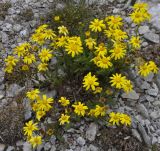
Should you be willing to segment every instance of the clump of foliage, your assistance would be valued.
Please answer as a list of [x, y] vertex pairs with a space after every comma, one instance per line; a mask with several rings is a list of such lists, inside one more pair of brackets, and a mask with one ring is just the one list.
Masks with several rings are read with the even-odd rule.
[[0, 143], [10, 144], [11, 145], [15, 144], [15, 142], [22, 138], [23, 134], [22, 130], [24, 123], [23, 124], [24, 119], [23, 112], [24, 114], [23, 108], [19, 107], [16, 107], [12, 105], [14, 104], [10, 104], [10, 105], [6, 107], [3, 109], [1, 109], [0, 114], [1, 115], [0, 118]]
[[[69, 82], [70, 86], [74, 88], [73, 82], [77, 80], [76, 86], [78, 87], [78, 93], [85, 92], [83, 93], [89, 96], [93, 96], [88, 99], [86, 97], [82, 97], [78, 100], [76, 99], [76, 95], [71, 99], [66, 96], [59, 96], [59, 98], [51, 98], [44, 94], [42, 95], [38, 88], [29, 90], [27, 93], [27, 98], [29, 99], [34, 115], [34, 119], [26, 123], [24, 127], [24, 131], [28, 141], [35, 147], [42, 143], [42, 139], [46, 139], [47, 129], [43, 130], [43, 134], [39, 124], [43, 123], [46, 117], [49, 116], [56, 120], [61, 125], [65, 125], [67, 129], [73, 123], [78, 120], [78, 121], [85, 117], [89, 117], [93, 120], [102, 120], [106, 124], [120, 126], [131, 126], [131, 117], [124, 113], [107, 112], [109, 108], [108, 102], [109, 98], [113, 98], [115, 93], [119, 90], [129, 93], [133, 90], [133, 85], [125, 73], [137, 52], [140, 51], [141, 43], [140, 37], [138, 35], [138, 30], [135, 30], [134, 36], [132, 36], [124, 30], [125, 21], [119, 16], [108, 16], [104, 18], [96, 18], [89, 22], [87, 22], [87, 29], [83, 28], [79, 34], [75, 34], [74, 29], [68, 29], [60, 16], [54, 16], [55, 22], [58, 22], [53, 30], [46, 24], [39, 26], [31, 36], [30, 42], [26, 42], [18, 46], [13, 50], [13, 54], [8, 56], [5, 60], [5, 68], [6, 76], [19, 75], [22, 73], [26, 76], [24, 78], [33, 80], [37, 78], [37, 73], [44, 76], [46, 80], [45, 82], [50, 83], [60, 80], [62, 83]], [[150, 19], [150, 15], [147, 10], [147, 4], [143, 3], [138, 3], [133, 6], [133, 11], [130, 15], [132, 22], [136, 24], [138, 28], [142, 22], [144, 22]], [[156, 73], [158, 72], [158, 66], [151, 60], [136, 67], [140, 76], [148, 76], [151, 72]], [[52, 61], [56, 59], [56, 65]], [[60, 74], [60, 70], [64, 72], [64, 74]]]

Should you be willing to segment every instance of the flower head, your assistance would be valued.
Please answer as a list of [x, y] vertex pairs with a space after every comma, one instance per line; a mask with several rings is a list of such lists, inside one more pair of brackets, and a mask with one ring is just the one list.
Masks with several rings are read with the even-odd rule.
[[141, 43], [139, 35], [138, 37], [132, 36], [129, 43], [131, 44], [133, 48], [139, 49], [140, 47], [140, 43]]
[[32, 136], [29, 141], [32, 145], [33, 147], [34, 148], [39, 145], [42, 144], [42, 137], [40, 136]]
[[94, 74], [92, 77], [91, 72], [90, 72], [84, 77], [83, 82], [83, 87], [87, 88], [85, 89], [88, 90], [91, 88], [94, 92], [96, 86], [99, 86], [99, 83], [96, 81], [98, 80]]
[[32, 90], [28, 92], [27, 93], [27, 97], [31, 100], [35, 100], [39, 97], [39, 93], [40, 93], [39, 89], [35, 89], [33, 90]]
[[62, 34], [66, 36], [68, 35], [68, 29], [64, 26], [60, 26], [58, 27], [59, 33], [60, 34]]
[[121, 124], [128, 126], [132, 125], [131, 124], [131, 118], [126, 114], [121, 113], [120, 116], [120, 120]]
[[79, 102], [76, 104], [72, 105], [74, 108], [74, 112], [80, 116], [84, 116], [85, 114], [85, 110], [87, 110], [89, 108], [83, 104], [84, 103]]
[[69, 123], [70, 121], [69, 122], [70, 116], [69, 115], [61, 114], [61, 117], [59, 119], [60, 125], [64, 125], [65, 123]]
[[107, 23], [109, 27], [114, 29], [118, 29], [123, 25], [122, 18], [119, 16], [110, 16], [106, 18]]
[[59, 101], [57, 102], [61, 103], [62, 106], [68, 106], [70, 103], [71, 102], [67, 99], [65, 98], [67, 97], [61, 97]]
[[123, 86], [126, 81], [126, 77], [121, 75], [122, 74], [115, 73], [117, 74], [113, 74], [111, 78], [110, 76], [111, 82], [110, 80], [111, 86], [114, 86], [119, 89], [123, 88]]
[[95, 21], [91, 21], [91, 25], [90, 23], [89, 27], [91, 30], [92, 31], [97, 32], [101, 32], [103, 28], [104, 29], [106, 27], [103, 20], [95, 19], [93, 20]]
[[52, 51], [48, 49], [44, 48], [43, 48], [39, 54], [39, 58], [40, 58], [42, 62], [46, 62], [50, 60], [52, 57]]
[[120, 119], [120, 113], [116, 113], [112, 112], [109, 114], [110, 120], [109, 118], [109, 123], [111, 123], [113, 125], [119, 125]]
[[32, 136], [33, 131], [38, 130], [37, 123], [33, 123], [32, 119], [31, 121], [27, 122], [23, 128], [23, 129], [25, 133], [24, 134], [28, 136]]
[[83, 53], [83, 49], [82, 44], [80, 37], [72, 37], [68, 38], [68, 41], [65, 47], [65, 51], [69, 54], [71, 54], [72, 57], [76, 57], [74, 56], [77, 55], [81, 53]]

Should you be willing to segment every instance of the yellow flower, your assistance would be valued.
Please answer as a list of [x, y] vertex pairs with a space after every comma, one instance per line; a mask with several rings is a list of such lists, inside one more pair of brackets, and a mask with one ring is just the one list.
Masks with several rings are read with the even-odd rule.
[[8, 73], [12, 73], [13, 71], [13, 66], [11, 65], [7, 65], [4, 70], [4, 71]]
[[148, 63], [144, 63], [146, 64], [140, 66], [139, 69], [138, 73], [142, 76], [146, 77], [147, 76], [150, 74], [151, 70], [150, 65], [149, 67]]
[[120, 113], [116, 113], [112, 112], [109, 114], [110, 120], [109, 118], [109, 123], [111, 123], [112, 125], [116, 125], [114, 124], [119, 125], [120, 119]]
[[120, 29], [115, 29], [113, 34], [112, 32], [112, 34], [113, 36], [116, 41], [120, 41], [128, 38], [127, 33], [123, 31]]
[[34, 31], [37, 33], [41, 33], [45, 31], [47, 29], [48, 25], [46, 24], [44, 24], [40, 26]]
[[119, 16], [110, 16], [106, 18], [107, 23], [109, 27], [109, 28], [118, 29], [123, 25], [122, 20], [123, 19]]
[[48, 64], [46, 63], [40, 63], [38, 66], [38, 71], [44, 71], [48, 70]]
[[141, 10], [141, 11], [136, 10], [134, 11], [130, 14], [130, 16], [131, 18], [134, 23], [139, 25], [140, 24], [145, 21], [148, 20], [150, 20], [151, 15], [146, 11], [145, 10]]
[[43, 45], [45, 42], [45, 34], [43, 33], [34, 33], [33, 35], [32, 33], [31, 39], [32, 41], [38, 43], [39, 45]]
[[46, 133], [50, 136], [53, 135], [54, 132], [53, 129], [49, 128], [51, 129], [48, 129]]
[[63, 36], [62, 36], [58, 38], [56, 44], [58, 47], [64, 47], [66, 45], [67, 41], [67, 38], [69, 37]]
[[108, 37], [106, 38], [110, 38], [113, 37], [114, 33], [115, 30], [111, 28], [107, 29], [109, 30], [104, 30], [104, 34]]
[[105, 56], [107, 54], [107, 50], [104, 43], [101, 43], [97, 46], [99, 47], [95, 47], [97, 55], [101, 56]]
[[14, 54], [17, 54], [18, 56], [19, 57], [24, 56], [25, 53], [28, 52], [31, 47], [30, 43], [24, 42], [26, 43], [23, 43], [20, 45], [14, 48]]
[[110, 80], [111, 86], [115, 86], [118, 90], [119, 89], [123, 88], [123, 86], [126, 81], [126, 77], [121, 75], [121, 74], [116, 73], [115, 75], [113, 74], [111, 78], [110, 76], [111, 82]]
[[129, 43], [133, 46], [133, 48], [139, 49], [140, 47], [140, 43], [141, 43], [139, 35], [138, 37], [132, 36]]
[[60, 125], [64, 125], [65, 123], [69, 123], [70, 121], [69, 122], [70, 116], [68, 115], [61, 114], [61, 116], [59, 120], [60, 124]]
[[94, 94], [101, 93], [103, 89], [101, 88], [103, 87], [96, 87], [94, 93], [93, 91]]
[[124, 86], [122, 86], [124, 91], [127, 93], [132, 91], [133, 90], [133, 86], [130, 80], [126, 80], [123, 85]]
[[36, 118], [39, 122], [41, 118], [46, 115], [46, 112], [42, 110], [40, 110], [36, 112]]
[[65, 98], [67, 97], [61, 97], [59, 101], [57, 102], [61, 103], [62, 107], [63, 105], [64, 107], [69, 105], [70, 103], [71, 102], [67, 99]]
[[90, 31], [86, 31], [85, 33], [86, 37], [89, 37], [90, 35]]
[[119, 44], [118, 44], [114, 46], [114, 48], [109, 51], [111, 54], [111, 58], [114, 58], [116, 60], [123, 58], [124, 58], [125, 54], [126, 56], [126, 51], [123, 46], [122, 46]]
[[40, 96], [38, 94], [40, 93], [39, 89], [35, 89], [33, 90], [32, 90], [28, 92], [27, 92], [26, 96], [31, 100], [35, 100]]
[[24, 57], [23, 62], [29, 65], [36, 61], [36, 59], [34, 54], [28, 54], [28, 55]]
[[95, 65], [96, 64], [98, 67], [98, 61], [102, 60], [101, 59], [101, 57], [99, 55], [95, 57], [90, 61], [93, 61]]
[[33, 123], [32, 119], [31, 121], [27, 122], [23, 128], [24, 131], [24, 135], [31, 136], [32, 136], [33, 131], [38, 130], [37, 123]]
[[56, 36], [53, 30], [49, 29], [46, 29], [48, 30], [45, 30], [44, 35], [44, 39], [52, 40], [55, 39]]
[[32, 109], [35, 113], [36, 112], [40, 109], [39, 108], [38, 103], [33, 103], [32, 105], [31, 103]]
[[60, 26], [58, 27], [59, 33], [60, 34], [62, 34], [66, 36], [68, 35], [68, 29], [64, 26]]
[[65, 47], [65, 51], [69, 54], [71, 54], [72, 57], [76, 57], [74, 56], [77, 55], [81, 53], [83, 53], [83, 49], [82, 44], [80, 37], [70, 37], [72, 38], [68, 38], [68, 41]]
[[156, 64], [152, 61], [149, 61], [148, 65], [151, 71], [152, 69], [153, 73], [157, 73], [159, 69]]
[[17, 59], [13, 56], [7, 56], [9, 57], [5, 58], [6, 65], [9, 66], [7, 65], [11, 66], [15, 66], [18, 61], [18, 59]]
[[23, 71], [28, 71], [29, 69], [28, 65], [23, 65], [22, 68]]
[[92, 30], [90, 31], [97, 32], [101, 32], [103, 28], [104, 30], [106, 27], [103, 20], [96, 19], [95, 18], [93, 22], [92, 20], [89, 26], [89, 28]]
[[86, 47], [87, 45], [89, 49], [92, 50], [93, 48], [96, 44], [96, 39], [90, 38], [86, 39], [85, 38]]
[[143, 11], [148, 9], [148, 4], [146, 3], [135, 3], [133, 7], [134, 10], [139, 11]]
[[97, 63], [98, 67], [105, 69], [107, 69], [112, 66], [112, 63], [110, 62], [111, 58], [109, 57], [101, 57], [101, 58]]
[[43, 48], [39, 54], [39, 58], [40, 58], [42, 62], [46, 62], [50, 60], [52, 57], [52, 51], [48, 49], [44, 48]]
[[40, 136], [32, 136], [30, 140], [29, 141], [33, 147], [34, 148], [37, 146], [42, 144], [42, 137]]
[[59, 21], [60, 20], [60, 16], [55, 16], [54, 19], [54, 21]]
[[42, 99], [38, 99], [37, 102], [40, 110], [48, 111], [52, 108], [51, 104], [53, 103], [53, 98], [47, 98], [47, 96], [46, 95], [42, 95]]
[[87, 110], [89, 108], [83, 104], [84, 103], [79, 102], [76, 104], [72, 105], [74, 108], [74, 112], [80, 116], [84, 116], [85, 114], [85, 110]]
[[96, 105], [96, 108], [94, 110], [94, 116], [96, 117], [101, 116], [105, 116], [106, 114], [106, 106], [100, 107], [102, 106]]
[[98, 86], [99, 86], [99, 82], [96, 81], [98, 80], [94, 74], [92, 77], [91, 72], [90, 72], [84, 77], [83, 82], [83, 87], [87, 89], [85, 90], [89, 90], [90, 88], [94, 91], [95, 91], [95, 87]]
[[120, 116], [120, 120], [121, 124], [128, 126], [132, 125], [131, 124], [131, 119], [128, 115], [124, 114], [121, 113]]

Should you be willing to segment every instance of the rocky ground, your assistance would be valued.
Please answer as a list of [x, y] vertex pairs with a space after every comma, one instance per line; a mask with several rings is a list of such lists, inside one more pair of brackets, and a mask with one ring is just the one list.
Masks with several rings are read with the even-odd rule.
[[[146, 145], [147, 150], [150, 150], [150, 146], [154, 146], [159, 151], [160, 149], [160, 71], [155, 77], [152, 73], [146, 78], [141, 78], [138, 76], [136, 71], [132, 69], [127, 73], [134, 84], [134, 91], [128, 95], [119, 93], [115, 98], [117, 104], [112, 110], [127, 113], [132, 116], [132, 127], [131, 131], [126, 133], [124, 140], [128, 140], [133, 137]], [[29, 36], [40, 23], [41, 17], [51, 10], [51, 6], [55, 5], [55, 9], [63, 7], [62, 3], [57, 3], [53, 0], [1, 0], [0, 5], [2, 7], [2, 3], [9, 2], [10, 4], [8, 9], [4, 9], [5, 16], [0, 13], [0, 48], [1, 52], [6, 52], [9, 54], [14, 47], [18, 44], [28, 40]], [[38, 151], [42, 150], [61, 151], [120, 151], [113, 146], [106, 148], [104, 147], [104, 143], [100, 138], [106, 133], [101, 132], [101, 127], [94, 123], [90, 123], [84, 124], [83, 120], [76, 128], [72, 128], [63, 134], [64, 142], [60, 144], [54, 135], [52, 136], [50, 140], [39, 147]], [[17, 96], [25, 89], [17, 84], [5, 85], [4, 80], [4, 73], [0, 70], [0, 111], [1, 115], [6, 113], [8, 111], [15, 113], [13, 116], [7, 115], [10, 119], [7, 126], [4, 119], [0, 118], [0, 142], [3, 142], [5, 134], [11, 139], [7, 140], [12, 143], [12, 139], [9, 134], [13, 134], [17, 135], [17, 140], [22, 137], [19, 133], [21, 130], [23, 121], [20, 113], [25, 112], [25, 120], [29, 119], [32, 115], [31, 114], [30, 109], [25, 100], [24, 99], [25, 109], [19, 106], [16, 101], [12, 98], [16, 96], [16, 99], [20, 99]], [[142, 47], [145, 51], [148, 47], [152, 49], [147, 51], [151, 52], [154, 47], [160, 44], [160, 4], [159, 0], [153, 0], [148, 2], [150, 6], [149, 12], [151, 13], [152, 19], [150, 23], [139, 27], [139, 32], [143, 39]], [[0, 144], [0, 151], [12, 151], [17, 150], [32, 151], [31, 147], [27, 142], [20, 140], [15, 143], [17, 145]], [[124, 17], [127, 13], [123, 10], [125, 6], [122, 1], [119, 1], [118, 7], [112, 9], [112, 12], [115, 14], [120, 12]], [[5, 124], [9, 130], [2, 134], [2, 128]], [[53, 90], [53, 91], [47, 93], [54, 97], [57, 91]], [[15, 112], [14, 109], [8, 110], [9, 106], [15, 107], [18, 112]], [[116, 0], [109, 0], [108, 3], [114, 3]], [[130, 22], [127, 16], [123, 18], [128, 22]], [[15, 118], [19, 119], [19, 121], [16, 125]], [[99, 1], [103, 3], [107, 1]], [[152, 59], [152, 53], [148, 53], [150, 54]], [[12, 127], [14, 131], [10, 131]], [[132, 25], [133, 29], [134, 25]]]

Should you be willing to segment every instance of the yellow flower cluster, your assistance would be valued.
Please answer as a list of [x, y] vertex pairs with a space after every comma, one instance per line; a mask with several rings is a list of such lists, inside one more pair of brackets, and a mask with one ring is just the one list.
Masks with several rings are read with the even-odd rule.
[[152, 72], [155, 73], [157, 73], [159, 69], [158, 68], [156, 64], [152, 61], [150, 61], [140, 66], [139, 69], [138, 73], [142, 76], [146, 77], [147, 76]]
[[24, 127], [23, 129], [24, 131], [24, 135], [28, 136], [27, 137], [27, 140], [32, 144], [33, 148], [34, 148], [39, 145], [42, 144], [42, 137], [38, 135], [37, 136], [34, 132], [38, 130], [39, 130], [37, 124], [39, 123], [33, 123], [32, 119], [31, 121], [27, 122]]
[[122, 76], [121, 74], [115, 73], [117, 74], [113, 74], [111, 78], [110, 76], [111, 81], [110, 79], [111, 86], [114, 86], [118, 89], [123, 89], [124, 91], [128, 93], [128, 92], [132, 91], [133, 87], [132, 83], [131, 82], [131, 81], [126, 79], [126, 76]]
[[126, 114], [121, 113], [117, 113], [111, 112], [109, 115], [110, 119], [109, 117], [109, 123], [111, 123], [113, 125], [118, 125], [122, 124], [128, 126], [132, 125], [131, 124], [131, 120], [130, 116], [129, 116]]
[[136, 3], [133, 7], [134, 10], [130, 15], [131, 18], [134, 23], [139, 25], [140, 24], [143, 22], [148, 21], [146, 20], [150, 20], [151, 17], [149, 13], [148, 12], [148, 4], [146, 3]]
[[41, 92], [37, 89], [33, 89], [35, 90], [32, 90], [28, 92], [27, 93], [27, 98], [30, 99], [30, 103], [32, 107], [32, 109], [36, 114], [36, 118], [39, 122], [41, 118], [46, 115], [46, 111], [47, 113], [52, 107], [53, 102], [54, 102], [53, 98], [47, 98], [47, 96], [45, 95], [40, 96], [39, 93]]

